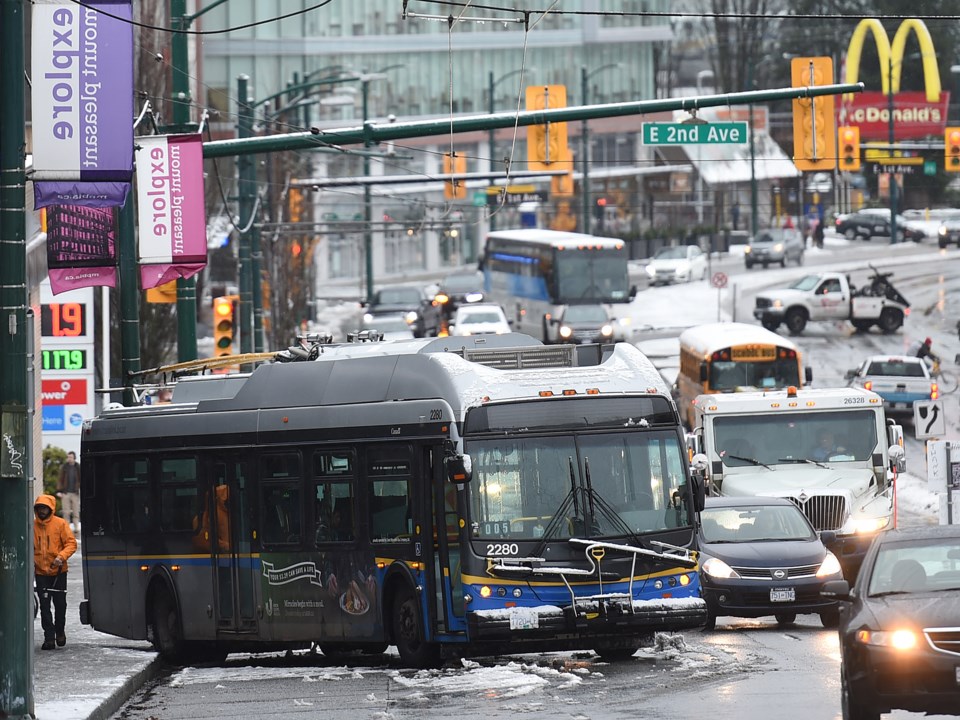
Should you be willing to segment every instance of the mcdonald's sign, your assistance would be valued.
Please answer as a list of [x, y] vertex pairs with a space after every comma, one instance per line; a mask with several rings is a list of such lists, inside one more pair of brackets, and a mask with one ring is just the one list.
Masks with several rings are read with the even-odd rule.
[[[888, 140], [890, 125], [889, 99], [892, 92], [894, 102], [893, 115], [894, 137], [896, 141], [942, 135], [948, 119], [949, 92], [942, 90], [936, 55], [931, 36], [924, 22], [918, 19], [906, 19], [900, 24], [891, 43], [885, 29], [877, 18], [868, 18], [860, 21], [851, 37], [847, 52], [845, 83], [858, 83], [862, 51], [868, 35], [872, 36], [876, 46], [880, 65], [881, 89], [844, 97], [840, 107], [840, 125], [859, 126], [861, 140]], [[911, 32], [915, 33], [921, 50], [925, 92], [901, 92], [900, 88], [907, 40]]]

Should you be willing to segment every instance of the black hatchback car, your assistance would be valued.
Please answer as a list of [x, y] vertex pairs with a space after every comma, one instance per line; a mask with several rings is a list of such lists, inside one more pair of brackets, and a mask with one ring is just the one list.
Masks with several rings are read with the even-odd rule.
[[402, 315], [408, 324], [416, 337], [436, 336], [440, 328], [440, 311], [419, 287], [404, 285], [384, 286], [376, 292], [371, 303], [360, 303], [366, 309], [362, 320], [368, 324], [374, 317], [386, 315]]
[[773, 497], [708, 497], [700, 518], [698, 543], [701, 554], [700, 576], [702, 593], [707, 606], [707, 629], [714, 629], [718, 615], [751, 618], [773, 615], [780, 625], [792, 624], [800, 613], [818, 613], [824, 627], [835, 627], [838, 615], [837, 602], [820, 597], [820, 590], [826, 581], [842, 578], [842, 571], [838, 560], [823, 544], [833, 540], [833, 532], [823, 531], [823, 541], [800, 509], [788, 499]]
[[840, 601], [839, 635], [841, 654], [841, 695], [844, 720], [879, 720], [880, 714], [896, 709], [933, 714], [960, 715], [960, 525], [896, 529], [879, 534], [873, 541], [853, 587], [841, 579], [824, 584], [823, 597]]
[[[889, 238], [891, 234], [889, 212], [878, 212], [866, 210], [838, 216], [835, 222], [836, 233], [845, 236], [849, 241], [861, 238], [868, 240], [875, 236], [885, 237]], [[898, 240], [908, 240], [920, 243], [925, 237], [923, 232], [909, 226], [904, 217], [898, 214], [897, 219], [897, 230]]]

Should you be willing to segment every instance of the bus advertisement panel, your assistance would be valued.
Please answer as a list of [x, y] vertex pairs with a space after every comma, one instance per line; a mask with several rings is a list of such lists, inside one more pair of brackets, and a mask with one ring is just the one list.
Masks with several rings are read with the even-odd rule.
[[97, 630], [129, 638], [151, 638], [164, 656], [185, 661], [223, 657], [227, 652], [316, 646], [328, 655], [381, 652], [394, 644], [404, 665], [428, 667], [447, 657], [522, 651], [590, 648], [609, 660], [630, 656], [656, 632], [700, 627], [706, 619], [692, 546], [695, 518], [704, 498], [703, 476], [690, 471], [676, 409], [655, 367], [635, 348], [625, 344], [545, 347], [531, 337], [511, 334], [325, 346], [306, 361], [263, 364], [250, 374], [180, 378], [169, 404], [106, 410], [84, 428], [82, 494], [85, 598], [80, 615]]
[[750, 324], [728, 322], [706, 324], [689, 328], [680, 334], [680, 365], [675, 391], [682, 419], [692, 428], [694, 420], [693, 402], [700, 394], [734, 392], [748, 390], [772, 390], [801, 385], [812, 380], [812, 373], [809, 367], [802, 373], [802, 356], [798, 347], [790, 340], [770, 331]]
[[[600, 238], [582, 234], [535, 229], [492, 231], [487, 237], [482, 263], [485, 279], [485, 289], [491, 300], [502, 306], [516, 331], [538, 338], [547, 343], [559, 342], [557, 323], [567, 305], [580, 304], [600, 304], [608, 306], [621, 306], [635, 298], [636, 289], [630, 287], [628, 273], [628, 251], [624, 242], [614, 238]], [[623, 325], [617, 321], [613, 340], [623, 339]]]

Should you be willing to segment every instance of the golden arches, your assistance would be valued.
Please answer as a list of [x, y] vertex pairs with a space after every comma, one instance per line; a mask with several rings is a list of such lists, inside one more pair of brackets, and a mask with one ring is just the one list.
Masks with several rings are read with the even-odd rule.
[[862, 19], [852, 34], [847, 52], [845, 82], [850, 83], [857, 83], [859, 78], [859, 70], [863, 47], [868, 32], [872, 33], [877, 47], [881, 78], [881, 90], [884, 95], [899, 92], [906, 41], [910, 32], [915, 32], [920, 46], [922, 59], [927, 102], [938, 102], [941, 92], [941, 85], [935, 49], [928, 29], [922, 20], [913, 18], [904, 20], [897, 29], [892, 45], [882, 23], [876, 18]]

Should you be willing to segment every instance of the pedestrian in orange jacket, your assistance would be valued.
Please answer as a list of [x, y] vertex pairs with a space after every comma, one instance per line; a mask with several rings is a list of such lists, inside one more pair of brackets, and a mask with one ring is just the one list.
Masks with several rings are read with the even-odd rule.
[[[77, 550], [77, 542], [67, 521], [55, 515], [56, 500], [52, 495], [40, 494], [34, 503], [34, 559], [36, 588], [39, 595], [41, 620], [44, 635], [43, 650], [52, 650], [56, 646], [64, 646], [66, 642], [65, 631], [66, 601], [67, 561]], [[51, 599], [55, 616], [51, 616]]]

